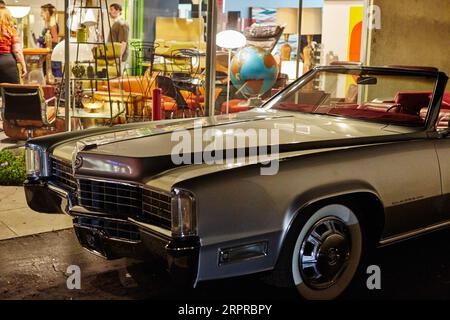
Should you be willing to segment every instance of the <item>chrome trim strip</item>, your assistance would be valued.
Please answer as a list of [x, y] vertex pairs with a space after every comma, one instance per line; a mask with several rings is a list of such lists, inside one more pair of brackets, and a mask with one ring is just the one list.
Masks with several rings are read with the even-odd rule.
[[[261, 258], [267, 257], [268, 253], [269, 245], [269, 239], [259, 241], [245, 244], [232, 247], [220, 248], [218, 250], [218, 266], [228, 265], [228, 264], [244, 262], [253, 260]], [[252, 246], [253, 245], [259, 244], [260, 243], [264, 244], [264, 252], [256, 254], [256, 255], [244, 258], [238, 260], [234, 260], [225, 262], [220, 262], [220, 260], [223, 255], [225, 251], [231, 252], [238, 249]]]
[[75, 175], [75, 178], [77, 181], [82, 180], [88, 180], [98, 182], [111, 183], [115, 183], [127, 186], [134, 187], [138, 187], [139, 185], [138, 183], [126, 182], [122, 181], [124, 180], [109, 179], [103, 178], [105, 179], [95, 177], [80, 175]]
[[145, 189], [159, 193], [165, 194], [165, 195], [170, 197], [172, 196], [171, 192], [157, 188], [152, 187], [148, 187], [148, 186], [142, 183], [134, 182], [125, 182], [122, 180], [118, 180], [110, 178], [106, 179], [107, 178], [100, 178], [82, 175], [75, 175], [75, 178], [79, 184], [79, 180], [90, 180], [98, 182], [111, 183], [115, 183], [127, 186], [134, 187], [138, 187], [144, 189]]
[[169, 250], [173, 252], [180, 252], [188, 250], [194, 250], [198, 248], [194, 246], [189, 246], [173, 248], [169, 248], [167, 244], [165, 247], [166, 250]]
[[50, 155], [49, 153], [49, 158], [52, 159], [56, 159], [54, 160], [60, 161], [70, 166], [71, 166], [71, 161], [66, 159], [64, 159], [55, 155], [51, 153]]
[[447, 220], [447, 221], [422, 228], [418, 229], [408, 232], [402, 233], [402, 234], [386, 238], [387, 239], [380, 240], [379, 244], [379, 248], [390, 244], [393, 243], [405, 240], [425, 234], [438, 229], [444, 228], [448, 226], [450, 226], [450, 220]]
[[[100, 228], [96, 228], [83, 225], [82, 225], [78, 223], [73, 223], [74, 227], [85, 229], [89, 230], [93, 232], [101, 232], [101, 237], [106, 239], [119, 242], [123, 242], [131, 244], [137, 244], [141, 242], [141, 240], [138, 240], [134, 241], [122, 238], [115, 237], [109, 236]], [[86, 248], [89, 250], [91, 249]]]
[[155, 232], [170, 238], [172, 237], [172, 234], [170, 230], [164, 229], [160, 227], [135, 220], [132, 218], [128, 218], [128, 222], [129, 221], [138, 226], [149, 231]]
[[72, 207], [70, 215], [73, 216], [77, 217], [78, 216], [83, 217], [87, 217], [95, 219], [102, 219], [126, 223], [126, 221], [128, 220], [115, 218], [103, 215], [101, 213], [90, 211], [86, 209], [83, 207], [77, 205], [77, 206]]
[[70, 215], [70, 211], [73, 207], [74, 206], [73, 199], [71, 196], [70, 192], [56, 185], [52, 182], [47, 182], [47, 186], [50, 191], [55, 192], [58, 196], [62, 198], [61, 206], [61, 210], [66, 214]]
[[79, 206], [74, 206], [71, 211], [71, 216], [89, 217], [90, 218], [107, 220], [124, 223], [128, 222], [144, 229], [150, 232], [154, 232], [158, 233], [163, 236], [167, 237], [172, 238], [172, 235], [170, 230], [165, 229], [149, 224], [137, 221], [129, 217], [127, 220], [108, 217], [99, 215], [94, 213], [96, 212], [91, 212]]
[[69, 192], [57, 186], [52, 182], [48, 182], [48, 188], [52, 191], [58, 194], [58, 195], [67, 199], [69, 198]]

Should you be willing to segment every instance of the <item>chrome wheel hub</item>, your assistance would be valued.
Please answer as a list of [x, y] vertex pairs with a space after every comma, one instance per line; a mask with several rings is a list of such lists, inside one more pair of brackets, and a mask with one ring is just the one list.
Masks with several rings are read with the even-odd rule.
[[351, 237], [348, 229], [345, 223], [340, 219], [336, 217], [326, 217], [313, 225], [306, 235], [300, 247], [299, 264], [299, 270], [305, 283], [310, 287], [314, 289], [324, 289], [333, 285], [340, 277], [348, 264], [348, 260], [351, 253]]

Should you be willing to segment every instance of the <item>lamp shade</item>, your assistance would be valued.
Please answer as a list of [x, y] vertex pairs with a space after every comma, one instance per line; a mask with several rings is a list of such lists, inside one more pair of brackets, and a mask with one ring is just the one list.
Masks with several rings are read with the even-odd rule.
[[29, 14], [31, 10], [31, 7], [29, 6], [7, 6], [7, 8], [11, 13], [11, 14], [13, 17], [18, 19], [23, 18]]
[[217, 34], [216, 40], [216, 44], [220, 47], [227, 49], [234, 49], [244, 47], [246, 44], [246, 40], [245, 36], [241, 33], [233, 30], [226, 30]]
[[[322, 8], [302, 8], [302, 18], [301, 33], [304, 35], [313, 35], [322, 33]], [[289, 34], [298, 34], [298, 18], [299, 14], [298, 8], [278, 8], [276, 18], [277, 24], [285, 26], [284, 33]]]
[[81, 22], [80, 13], [80, 9], [75, 9], [69, 17], [67, 22], [69, 27], [72, 32], [76, 32], [80, 27]]
[[276, 16], [276, 20], [277, 24], [284, 26], [285, 26], [284, 33], [287, 34], [297, 34], [298, 32], [298, 8], [278, 8], [277, 11]]
[[[92, 49], [90, 45], [83, 43], [70, 43], [70, 61], [73, 62], [77, 60], [77, 47], [78, 49], [78, 61], [89, 61], [93, 60]], [[52, 52], [51, 61], [58, 61], [64, 63], [65, 61], [65, 39], [56, 45]], [[75, 42], [77, 39], [71, 39]]]
[[320, 8], [304, 8], [302, 11], [302, 28], [301, 33], [304, 35], [314, 35], [321, 34], [322, 32], [322, 9]]
[[88, 9], [86, 12], [86, 13], [82, 22], [85, 26], [93, 26], [97, 24], [97, 20], [93, 9]]

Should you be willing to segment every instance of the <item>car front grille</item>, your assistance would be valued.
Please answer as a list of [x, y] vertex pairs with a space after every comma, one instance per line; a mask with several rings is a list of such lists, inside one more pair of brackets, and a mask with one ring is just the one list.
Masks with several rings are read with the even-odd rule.
[[130, 216], [135, 216], [138, 212], [142, 210], [142, 193], [141, 189], [134, 186], [125, 185], [116, 183], [104, 182], [82, 179], [78, 181], [80, 185], [79, 200], [80, 205], [90, 210], [115, 215], [120, 215], [125, 217]]
[[143, 206], [141, 215], [138, 217], [147, 222], [153, 224], [158, 225], [170, 229], [171, 227], [171, 198], [169, 195], [161, 193], [146, 189], [143, 189]]
[[77, 187], [77, 184], [73, 174], [72, 168], [70, 164], [57, 159], [52, 157], [51, 160], [51, 171], [52, 181], [61, 186], [72, 191], [76, 191]]
[[79, 204], [90, 211], [104, 213], [124, 218], [130, 217], [162, 227], [167, 229], [171, 229], [171, 199], [169, 195], [140, 187], [119, 183], [98, 181], [86, 179], [79, 179], [80, 188], [79, 193]]
[[74, 225], [78, 227], [98, 230], [102, 232], [109, 238], [134, 242], [140, 242], [140, 235], [139, 231], [137, 227], [131, 224], [118, 221], [114, 221], [105, 219], [100, 219], [88, 217], [78, 217], [74, 219]]

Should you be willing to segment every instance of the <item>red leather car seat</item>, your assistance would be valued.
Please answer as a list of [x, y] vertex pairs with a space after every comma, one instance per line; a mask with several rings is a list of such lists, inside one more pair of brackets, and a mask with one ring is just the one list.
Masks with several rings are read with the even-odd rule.
[[399, 112], [409, 114], [415, 115], [419, 115], [421, 109], [428, 106], [430, 102], [430, 98], [431, 92], [398, 92], [395, 98], [395, 103], [399, 104], [399, 108], [400, 108]]

